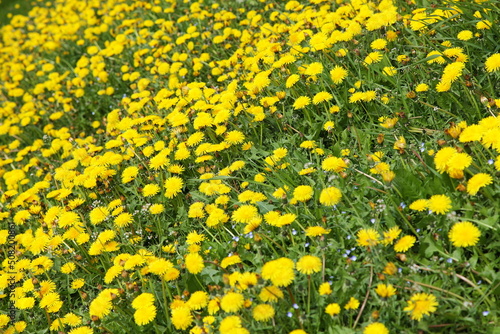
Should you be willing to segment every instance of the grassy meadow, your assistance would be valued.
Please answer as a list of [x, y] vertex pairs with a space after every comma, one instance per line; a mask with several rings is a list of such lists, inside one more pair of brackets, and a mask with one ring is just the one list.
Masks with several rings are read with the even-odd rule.
[[500, 313], [500, 117], [500, 6], [496, 1], [354, 0], [265, 1], [261, 0], [197, 1], [64, 0], [38, 1], [16, 9], [16, 2], [2, 0], [0, 42], [0, 333], [64, 333], [68, 334], [173, 333], [208, 334], [284, 333], [288, 334], [499, 333]]

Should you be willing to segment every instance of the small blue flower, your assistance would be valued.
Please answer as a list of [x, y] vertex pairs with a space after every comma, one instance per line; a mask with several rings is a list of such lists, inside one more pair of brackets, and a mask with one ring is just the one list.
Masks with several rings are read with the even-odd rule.
[[483, 310], [482, 315], [485, 316], [489, 315], [490, 312], [488, 311], [484, 311]]

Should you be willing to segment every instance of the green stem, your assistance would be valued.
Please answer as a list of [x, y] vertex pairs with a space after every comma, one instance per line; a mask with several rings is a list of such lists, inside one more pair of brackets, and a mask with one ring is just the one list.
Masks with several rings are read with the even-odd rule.
[[442, 292], [450, 295], [465, 302], [466, 300], [465, 298], [461, 297], [461, 296], [444, 289], [427, 284], [415, 281], [405, 278], [406, 281], [419, 285], [425, 287]]
[[[299, 321], [299, 323], [302, 330], [303, 328], [303, 323], [301, 320], [301, 316], [299, 308], [294, 308], [296, 316]], [[289, 294], [290, 298], [292, 302], [292, 305], [297, 305], [294, 297], [290, 288], [290, 286], [287, 286], [287, 290]]]
[[355, 328], [360, 319], [366, 305], [367, 301], [368, 300], [372, 284], [373, 278], [373, 266], [370, 266], [370, 274], [368, 287], [367, 289], [363, 303], [352, 327], [353, 328]]
[[307, 307], [307, 311], [308, 317], [310, 314], [310, 309], [311, 293], [311, 275], [308, 275], [308, 292]]

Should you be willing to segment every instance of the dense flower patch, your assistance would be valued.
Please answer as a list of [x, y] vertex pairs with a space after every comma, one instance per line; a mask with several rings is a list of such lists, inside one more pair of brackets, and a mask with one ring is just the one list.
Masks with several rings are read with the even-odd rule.
[[16, 15], [0, 31], [0, 242], [2, 249], [0, 280], [0, 328], [4, 333], [53, 331], [73, 334], [145, 332], [236, 333], [415, 333], [419, 331], [489, 332], [498, 321], [498, 313], [500, 125], [498, 26], [500, 11], [493, 1], [451, 1], [427, 8], [415, 1], [316, 0], [279, 2], [261, 1], [100, 1], [61, 0], [37, 4], [26, 16]]

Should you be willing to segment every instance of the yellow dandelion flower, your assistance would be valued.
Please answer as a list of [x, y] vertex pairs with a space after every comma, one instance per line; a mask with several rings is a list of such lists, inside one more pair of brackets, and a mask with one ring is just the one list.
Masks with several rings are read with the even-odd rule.
[[413, 295], [407, 303], [407, 307], [404, 308], [404, 311], [407, 311], [411, 313], [411, 319], [420, 321], [424, 315], [428, 315], [433, 312], [437, 310], [438, 303], [435, 296], [431, 294], [423, 293], [418, 293]]
[[160, 190], [160, 187], [156, 184], [146, 184], [142, 190], [142, 192], [143, 196], [148, 197], [156, 195]]
[[300, 77], [298, 74], [291, 74], [287, 79], [285, 84], [286, 88], [288, 88], [292, 87], [295, 83], [299, 81]]
[[65, 264], [60, 268], [61, 272], [65, 274], [69, 274], [75, 270], [76, 269], [76, 265], [72, 262], [69, 262]]
[[147, 324], [151, 322], [155, 319], [157, 311], [155, 306], [153, 305], [147, 305], [137, 309], [134, 313], [134, 320], [136, 324], [141, 326]]
[[384, 268], [383, 274], [384, 273], [388, 275], [395, 275], [398, 270], [395, 264], [391, 262], [388, 262]]
[[33, 308], [35, 303], [35, 299], [32, 297], [21, 297], [23, 298], [18, 298], [15, 302], [15, 307], [19, 309], [28, 309]]
[[451, 83], [455, 82], [462, 74], [463, 69], [465, 68], [465, 64], [461, 62], [455, 62], [447, 65], [443, 71], [443, 76], [442, 74], [441, 80], [442, 82]]
[[138, 174], [139, 170], [138, 168], [134, 166], [132, 166], [125, 168], [125, 169], [122, 173], [122, 183], [124, 184], [130, 182], [135, 179]]
[[482, 137], [485, 132], [485, 130], [483, 126], [478, 124], [474, 124], [474, 125], [467, 126], [461, 133], [459, 137], [459, 141], [462, 142], [480, 141]]
[[90, 211], [90, 220], [93, 225], [96, 225], [104, 221], [109, 215], [110, 214], [108, 208], [104, 207], [97, 207]]
[[190, 253], [186, 255], [185, 262], [186, 268], [189, 272], [193, 274], [197, 274], [201, 272], [205, 266], [203, 258], [197, 253]]
[[394, 250], [397, 252], [405, 252], [413, 246], [416, 241], [416, 238], [413, 236], [405, 236], [398, 240], [394, 246]]
[[63, 323], [67, 324], [73, 327], [73, 326], [77, 326], [81, 324], [82, 322], [82, 318], [77, 315], [73, 313], [68, 313], [64, 316], [63, 320]]
[[375, 291], [379, 296], [383, 298], [387, 298], [392, 296], [396, 294], [396, 290], [392, 284], [388, 284], [388, 285], [381, 283], [379, 284], [378, 284], [375, 290]]
[[123, 227], [127, 226], [133, 222], [133, 218], [132, 214], [128, 213], [120, 213], [114, 220], [114, 222], [115, 226], [119, 227]]
[[188, 328], [191, 324], [193, 320], [193, 317], [188, 307], [178, 307], [176, 308], [172, 308], [171, 311], [171, 317], [172, 323], [177, 330], [184, 330]]
[[342, 193], [341, 192], [338, 188], [334, 187], [329, 187], [327, 188], [322, 190], [319, 199], [320, 203], [326, 206], [333, 206], [339, 203], [342, 197]]
[[305, 255], [298, 260], [296, 266], [298, 271], [303, 274], [308, 275], [315, 273], [320, 271], [322, 267], [322, 263], [319, 257], [309, 255]]
[[243, 205], [233, 212], [232, 217], [233, 220], [240, 223], [249, 223], [252, 219], [258, 215], [258, 211], [256, 207], [252, 205]]
[[82, 327], [75, 328], [71, 330], [68, 334], [93, 334], [94, 332], [92, 328], [88, 326], [80, 326]]
[[387, 41], [383, 39], [375, 39], [370, 45], [371, 48], [375, 50], [382, 50], [386, 47], [387, 43]]
[[229, 143], [230, 144], [238, 144], [243, 143], [245, 139], [245, 135], [241, 132], [236, 130], [232, 130], [234, 131], [227, 132], [225, 138], [225, 142]]
[[205, 236], [203, 234], [199, 234], [195, 231], [191, 231], [186, 238], [186, 242], [188, 245], [197, 244], [198, 244], [205, 240]]
[[444, 64], [446, 61], [441, 52], [437, 51], [432, 51], [427, 54], [426, 59], [428, 58], [427, 63], [431, 64], [432, 63]]
[[322, 163], [322, 169], [323, 169], [327, 171], [341, 172], [345, 170], [348, 167], [344, 160], [340, 158], [336, 157], [327, 157]]
[[154, 204], [149, 207], [149, 212], [154, 215], [159, 214], [165, 211], [165, 208], [163, 204]]
[[451, 203], [451, 199], [448, 196], [444, 195], [433, 195], [428, 201], [428, 209], [437, 214], [445, 214], [450, 211], [452, 207]]
[[301, 202], [305, 202], [312, 198], [314, 191], [312, 187], [306, 185], [302, 185], [295, 188], [293, 195], [295, 199]]
[[279, 287], [284, 286], [288, 286], [293, 282], [294, 278], [294, 270], [293, 272], [294, 265], [293, 261], [287, 258], [278, 258], [280, 259], [270, 261], [265, 263], [262, 268], [262, 278], [270, 280], [274, 285]]
[[362, 246], [369, 247], [377, 245], [380, 239], [380, 235], [376, 230], [372, 229], [363, 229], [358, 232], [357, 237], [357, 243]]
[[183, 180], [180, 177], [174, 176], [167, 179], [164, 184], [165, 190], [165, 196], [168, 198], [172, 198], [176, 196], [182, 189], [184, 184]]
[[323, 64], [319, 62], [315, 62], [308, 65], [307, 66], [305, 71], [304, 72], [305, 75], [312, 76], [320, 74], [323, 72]]
[[466, 41], [473, 38], [473, 34], [472, 31], [468, 30], [461, 30], [457, 35], [457, 37], [459, 40]]
[[377, 322], [375, 322], [365, 327], [364, 331], [363, 329], [363, 334], [389, 334], [389, 331], [385, 325], [381, 323]]
[[365, 65], [369, 65], [380, 62], [382, 60], [383, 56], [380, 52], [377, 51], [369, 53], [366, 57], [365, 56], [364, 63]]
[[391, 228], [387, 231], [383, 232], [384, 238], [381, 242], [385, 245], [392, 244], [392, 243], [400, 234], [402, 232], [400, 228], [396, 226]]
[[273, 318], [275, 314], [275, 310], [274, 309], [271, 305], [267, 304], [259, 304], [253, 308], [252, 313], [253, 318], [257, 321], [267, 321]]
[[328, 73], [330, 73], [330, 77], [335, 84], [339, 84], [347, 77], [348, 73], [348, 71], [342, 67], [338, 66], [336, 66]]
[[332, 293], [334, 291], [332, 291], [330, 283], [326, 282], [324, 282], [319, 286], [318, 291], [320, 295], [328, 295]]
[[493, 182], [493, 178], [489, 174], [485, 173], [478, 173], [473, 176], [467, 183], [467, 193], [470, 195], [476, 195], [480, 188], [481, 188], [492, 183]]
[[209, 301], [209, 297], [207, 293], [204, 291], [197, 291], [192, 294], [191, 295], [189, 299], [186, 303], [186, 306], [188, 306], [190, 310], [199, 310], [207, 306]]
[[384, 67], [382, 72], [384, 73], [382, 74], [389, 76], [393, 76], [397, 74], [397, 69], [395, 67], [391, 66], [389, 67]]
[[259, 295], [259, 299], [265, 302], [277, 302], [279, 298], [280, 299], [284, 298], [284, 294], [283, 293], [278, 287], [274, 286], [270, 286], [270, 287], [263, 287]]
[[415, 91], [418, 92], [425, 92], [429, 90], [429, 85], [424, 83], [420, 83], [422, 84], [418, 84], [415, 88]]
[[480, 230], [473, 224], [465, 221], [454, 224], [449, 232], [448, 236], [454, 247], [465, 247], [472, 246], [476, 245], [478, 241], [481, 234]]
[[492, 72], [497, 71], [500, 69], [500, 53], [496, 53], [487, 58], [487, 59], [485, 62], [485, 67], [488, 72]]
[[237, 264], [242, 262], [242, 261], [239, 255], [232, 255], [228, 257], [227, 257], [222, 260], [220, 265], [222, 268], [226, 268], [231, 265]]
[[329, 131], [333, 130], [335, 125], [333, 121], [328, 121], [324, 124], [323, 128], [324, 130]]
[[242, 294], [235, 292], [228, 292], [228, 293], [224, 295], [221, 299], [220, 304], [221, 309], [225, 312], [236, 312], [242, 308], [244, 304], [244, 297]]
[[336, 105], [335, 105], [331, 107], [330, 106], [329, 112], [333, 114], [334, 113], [338, 113], [340, 111], [340, 107]]
[[330, 303], [332, 304], [328, 304], [325, 308], [325, 313], [330, 314], [328, 315], [334, 316], [340, 313], [341, 309], [340, 305], [336, 303]]
[[306, 236], [312, 237], [327, 234], [330, 232], [330, 229], [325, 229], [324, 227], [320, 226], [311, 226], [306, 229]]
[[312, 100], [315, 105], [316, 105], [322, 102], [331, 100], [333, 97], [333, 95], [327, 92], [323, 91], [316, 94], [315, 95]]
[[243, 334], [249, 334], [250, 332], [243, 327], [241, 321], [241, 319], [237, 316], [228, 316], [223, 319], [220, 324], [219, 330], [221, 334], [230, 334], [234, 333]]
[[83, 278], [79, 278], [74, 280], [73, 280], [71, 284], [71, 288], [77, 290], [81, 288], [85, 284], [85, 280]]
[[344, 307], [344, 309], [348, 310], [352, 309], [353, 310], [359, 309], [358, 308], [360, 304], [360, 303], [356, 298], [352, 297], [351, 297], [347, 304]]
[[459, 152], [454, 148], [452, 147], [445, 147], [437, 152], [434, 157], [434, 162], [438, 171], [438, 172], [442, 173], [446, 171], [448, 171], [449, 167], [448, 163], [451, 158], [456, 154]]
[[410, 57], [406, 55], [399, 55], [396, 57], [396, 61], [402, 63], [408, 62], [410, 61]]
[[296, 110], [301, 109], [305, 107], [311, 103], [311, 99], [309, 97], [305, 96], [300, 96], [300, 97], [296, 99], [293, 105], [294, 109]]

